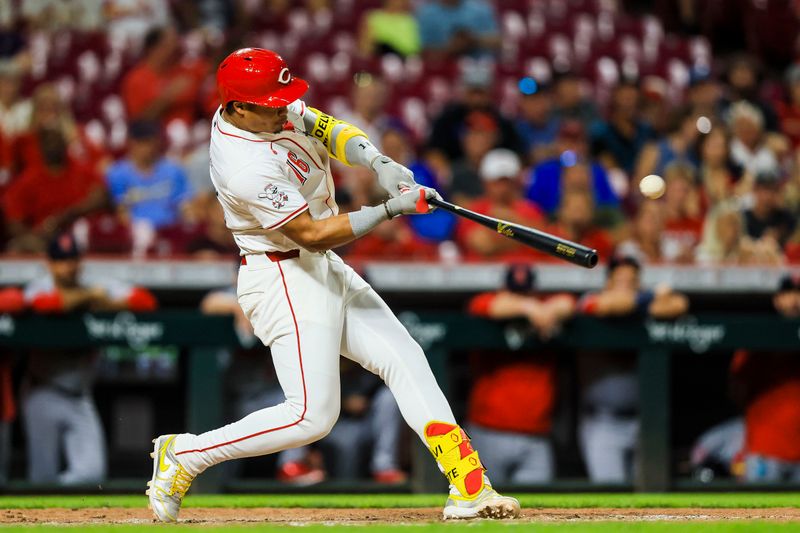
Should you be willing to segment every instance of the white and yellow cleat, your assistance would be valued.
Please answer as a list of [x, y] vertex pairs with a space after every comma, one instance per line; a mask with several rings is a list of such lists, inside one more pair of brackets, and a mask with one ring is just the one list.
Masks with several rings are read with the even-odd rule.
[[443, 516], [444, 520], [453, 519], [473, 519], [477, 518], [496, 519], [512, 519], [518, 517], [520, 513], [520, 504], [516, 498], [501, 495], [494, 490], [486, 479], [485, 485], [479, 494], [472, 498], [464, 498], [454, 486], [443, 510]]
[[177, 460], [173, 451], [175, 435], [163, 435], [153, 440], [155, 450], [150, 454], [154, 462], [152, 479], [148, 484], [147, 494], [149, 498], [149, 507], [160, 522], [176, 522], [178, 517], [183, 498], [195, 477], [190, 475]]
[[507, 519], [516, 518], [520, 513], [520, 503], [514, 498], [500, 495], [491, 486], [477, 452], [472, 446], [466, 433], [458, 425], [439, 421], [431, 421], [425, 427], [424, 432], [425, 440], [440, 469], [445, 475], [450, 485], [450, 493], [443, 512], [443, 519], [472, 519], [476, 518]]

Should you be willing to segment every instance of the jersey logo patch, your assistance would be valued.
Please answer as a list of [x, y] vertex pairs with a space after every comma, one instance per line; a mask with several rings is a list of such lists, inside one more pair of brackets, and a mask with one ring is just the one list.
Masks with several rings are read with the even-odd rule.
[[264, 192], [258, 195], [259, 199], [265, 199], [270, 201], [275, 209], [279, 209], [285, 206], [288, 201], [288, 195], [285, 193], [279, 190], [277, 186], [273, 184], [267, 184], [264, 189]]

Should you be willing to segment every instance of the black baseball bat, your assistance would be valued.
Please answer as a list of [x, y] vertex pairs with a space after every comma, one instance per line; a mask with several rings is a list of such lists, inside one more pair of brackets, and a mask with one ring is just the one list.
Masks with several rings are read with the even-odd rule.
[[547, 254], [586, 268], [592, 268], [598, 264], [598, 255], [596, 250], [538, 230], [483, 215], [437, 198], [424, 200], [429, 204], [441, 208], [473, 221], [497, 232], [507, 237], [518, 241]]

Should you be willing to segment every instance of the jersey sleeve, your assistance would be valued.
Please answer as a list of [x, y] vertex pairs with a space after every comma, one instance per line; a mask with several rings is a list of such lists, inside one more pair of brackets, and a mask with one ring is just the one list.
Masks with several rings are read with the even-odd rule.
[[239, 200], [245, 204], [248, 210], [258, 221], [262, 228], [269, 230], [276, 230], [308, 209], [308, 204], [296, 186], [289, 181], [288, 170], [272, 163], [261, 170], [251, 166], [240, 171], [230, 183], [230, 188]]

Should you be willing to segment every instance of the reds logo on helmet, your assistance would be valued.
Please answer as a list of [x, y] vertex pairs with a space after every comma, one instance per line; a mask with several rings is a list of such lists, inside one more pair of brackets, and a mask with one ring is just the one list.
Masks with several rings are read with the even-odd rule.
[[280, 55], [272, 51], [258, 48], [243, 48], [232, 53], [221, 62], [217, 71], [217, 86], [222, 105], [236, 101], [271, 107], [282, 107], [290, 104], [302, 96], [308, 88], [308, 84], [305, 80], [292, 76], [288, 66]]

